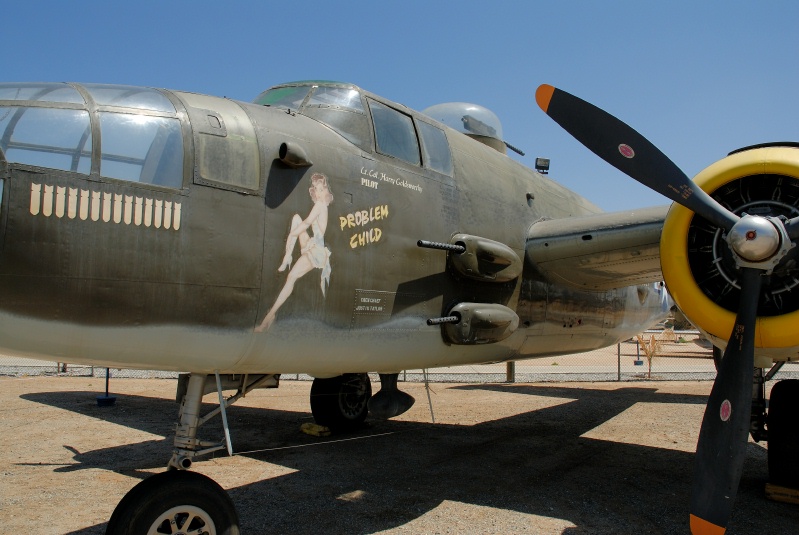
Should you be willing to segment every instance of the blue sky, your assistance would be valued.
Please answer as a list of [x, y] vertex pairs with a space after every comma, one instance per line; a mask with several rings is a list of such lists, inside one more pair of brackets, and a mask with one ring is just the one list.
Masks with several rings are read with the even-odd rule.
[[171, 1], [138, 0], [134, 2], [30, 0], [3, 5], [3, 53], [0, 62], [3, 81], [77, 81], [157, 86], [250, 100], [265, 88], [286, 81], [315, 78], [348, 81], [416, 109], [448, 101], [473, 102], [488, 107], [501, 118], [505, 139], [528, 153], [518, 159], [531, 167], [537, 155], [552, 159], [550, 177], [589, 198], [605, 210], [619, 210], [667, 203], [666, 199], [623, 176], [578, 144], [537, 108], [533, 95], [538, 84], [548, 83], [575, 94], [609, 111], [643, 133], [691, 176], [735, 148], [764, 141], [799, 140], [799, 1], [582, 1], [450, 2], [430, 0], [321, 2]]

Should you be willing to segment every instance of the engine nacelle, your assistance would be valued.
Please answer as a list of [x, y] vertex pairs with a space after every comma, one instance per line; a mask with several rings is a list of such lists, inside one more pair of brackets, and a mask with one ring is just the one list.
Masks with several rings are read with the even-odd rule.
[[[674, 203], [667, 215], [663, 229], [660, 252], [662, 272], [669, 290], [675, 301], [691, 322], [722, 346], [729, 339], [736, 317], [740, 292], [735, 261], [724, 239], [723, 231], [686, 208]], [[739, 216], [744, 214], [793, 218], [799, 216], [799, 147], [771, 144], [740, 150], [704, 169], [694, 178], [694, 182], [721, 204]], [[799, 246], [789, 252], [764, 279], [757, 321], [755, 346], [761, 354], [776, 357], [780, 360], [795, 358], [799, 342]]]

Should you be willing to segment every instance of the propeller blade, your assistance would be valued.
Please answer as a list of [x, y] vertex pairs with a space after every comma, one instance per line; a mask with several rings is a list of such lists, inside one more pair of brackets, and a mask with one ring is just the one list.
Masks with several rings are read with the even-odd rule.
[[745, 459], [750, 425], [755, 334], [758, 304], [762, 282], [762, 270], [751, 268], [741, 268], [741, 295], [735, 323], [721, 362], [706, 408], [697, 446], [690, 514], [690, 526], [693, 534], [724, 534], [733, 506]]
[[670, 159], [639, 133], [622, 121], [593, 105], [566, 92], [545, 84], [536, 90], [536, 101], [543, 111], [580, 142], [604, 160], [640, 183], [693, 211], [721, 228], [729, 230], [739, 218], [727, 210], [691, 181]]

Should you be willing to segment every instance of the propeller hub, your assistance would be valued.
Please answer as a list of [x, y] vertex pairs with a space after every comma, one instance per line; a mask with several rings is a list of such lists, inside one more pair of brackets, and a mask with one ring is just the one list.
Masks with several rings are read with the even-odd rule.
[[760, 216], [744, 215], [730, 230], [727, 240], [731, 248], [743, 261], [753, 263], [762, 262], [771, 258], [779, 251], [782, 242], [781, 233], [769, 219]]

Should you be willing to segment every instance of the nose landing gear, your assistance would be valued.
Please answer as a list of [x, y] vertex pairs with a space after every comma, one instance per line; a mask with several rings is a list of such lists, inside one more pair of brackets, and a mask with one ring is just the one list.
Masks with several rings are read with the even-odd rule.
[[170, 470], [147, 478], [135, 486], [119, 503], [113, 513], [107, 526], [106, 535], [153, 535], [178, 533], [212, 535], [239, 535], [239, 520], [233, 502], [223, 488], [209, 478], [199, 473], [180, 470]]

